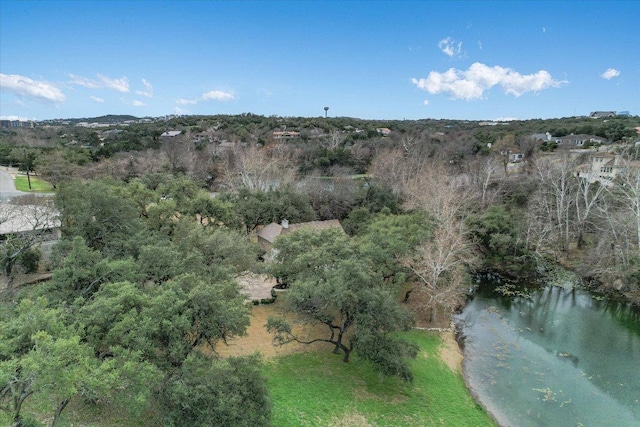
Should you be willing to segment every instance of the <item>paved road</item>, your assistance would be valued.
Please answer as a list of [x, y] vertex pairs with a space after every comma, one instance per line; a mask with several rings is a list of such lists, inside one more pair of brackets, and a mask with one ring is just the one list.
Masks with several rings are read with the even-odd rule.
[[11, 175], [1, 170], [0, 171], [0, 201], [4, 202], [9, 200], [14, 197], [29, 194], [27, 193], [16, 190], [13, 178]]

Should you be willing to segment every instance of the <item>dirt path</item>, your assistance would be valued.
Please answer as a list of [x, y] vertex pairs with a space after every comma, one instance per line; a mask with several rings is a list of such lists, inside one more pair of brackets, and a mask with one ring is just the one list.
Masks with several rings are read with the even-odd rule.
[[462, 368], [463, 356], [454, 335], [454, 331], [445, 331], [439, 333], [442, 340], [442, 344], [439, 349], [439, 356], [447, 365], [451, 369], [461, 374], [462, 372]]

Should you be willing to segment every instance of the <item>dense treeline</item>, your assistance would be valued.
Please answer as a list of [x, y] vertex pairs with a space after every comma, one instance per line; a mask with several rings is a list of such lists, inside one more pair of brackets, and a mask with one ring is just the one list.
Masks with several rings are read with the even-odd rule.
[[[250, 312], [234, 278], [242, 272], [268, 272], [289, 286], [285, 306], [307, 321], [325, 325], [328, 336], [306, 340], [286, 319], [270, 318], [268, 326], [277, 344], [326, 342], [348, 362], [352, 351], [387, 374], [412, 379], [405, 361], [415, 355], [415, 348], [397, 338], [395, 332], [412, 327], [415, 313], [432, 321], [446, 319], [463, 302], [474, 272], [491, 271], [524, 284], [540, 279], [549, 263], [563, 263], [598, 284], [636, 299], [640, 288], [640, 172], [634, 126], [640, 126], [639, 117], [620, 117], [604, 122], [575, 118], [546, 121], [537, 120], [480, 128], [477, 123], [435, 120], [374, 122], [340, 118], [278, 118], [248, 114], [239, 116], [181, 117], [165, 122], [133, 125], [104, 137], [94, 130], [74, 127], [42, 128], [0, 134], [0, 161], [33, 171], [56, 185], [55, 205], [60, 213], [62, 238], [43, 267], [53, 272], [51, 280], [36, 287], [19, 288], [13, 278], [26, 270], [17, 255], [33, 251], [37, 241], [17, 236], [1, 246], [6, 283], [0, 315], [0, 404], [16, 426], [26, 422], [24, 407], [33, 399], [46, 403], [51, 425], [56, 425], [70, 401], [79, 400], [91, 405], [111, 405], [138, 415], [155, 407], [153, 422], [169, 425], [241, 425], [268, 425], [270, 404], [257, 356], [223, 359], [214, 350], [228, 338], [246, 333]], [[264, 225], [286, 219], [292, 223], [339, 218], [345, 232], [295, 233], [277, 240], [275, 253], [264, 253], [256, 243], [254, 232]], [[552, 150], [527, 136], [547, 131], [556, 134], [581, 132], [606, 135], [610, 142], [588, 150], [557, 146]], [[617, 176], [605, 182], [578, 176], [589, 165], [594, 154], [607, 152], [618, 162]], [[287, 139], [275, 139], [273, 131], [297, 131]], [[183, 131], [178, 137], [160, 137], [168, 129]], [[522, 153], [523, 161], [511, 162], [509, 153]], [[378, 134], [378, 127], [391, 129], [389, 136]]]
[[[30, 422], [27, 407], [35, 398], [39, 414], [56, 426], [70, 401], [82, 401], [90, 405], [112, 405], [137, 417], [155, 407], [153, 422], [168, 425], [212, 425], [268, 425], [270, 406], [258, 356], [223, 359], [215, 355], [215, 348], [230, 338], [244, 334], [249, 322], [249, 310], [234, 278], [242, 272], [264, 272], [263, 253], [250, 234], [256, 226], [289, 217], [294, 223], [318, 218], [308, 197], [288, 187], [267, 192], [246, 189], [213, 197], [189, 178], [164, 174], [149, 174], [126, 182], [110, 179], [61, 182], [54, 200], [59, 211], [62, 235], [46, 265], [53, 272], [51, 279], [35, 287], [19, 288], [12, 281], [3, 292], [0, 332], [0, 403], [15, 426]], [[353, 322], [373, 335], [368, 343], [362, 336], [353, 347], [364, 360], [368, 358], [385, 373], [411, 378], [404, 360], [414, 354], [411, 346], [404, 346], [391, 333], [411, 326], [411, 313], [393, 301], [404, 281], [386, 285], [396, 266], [376, 273], [374, 261], [407, 252], [408, 248], [390, 253], [366, 242], [376, 231], [376, 227], [358, 243], [347, 243], [359, 247], [357, 260], [363, 274], [371, 276], [367, 286], [355, 281], [353, 290], [340, 280], [331, 282], [344, 292], [361, 292], [359, 307], [376, 289], [382, 299]], [[352, 208], [366, 214], [356, 225], [364, 230], [376, 213], [382, 212], [377, 221], [392, 221], [399, 209], [397, 199], [387, 190], [372, 183], [362, 184]], [[387, 324], [380, 326], [380, 315], [389, 312]], [[346, 240], [334, 236], [326, 241], [347, 244]], [[346, 265], [344, 274], [350, 278], [354, 270]], [[334, 294], [328, 294], [329, 303], [338, 304]], [[375, 348], [387, 350], [383, 359]], [[375, 326], [371, 321], [373, 312], [378, 316]], [[307, 241], [307, 254], [314, 246]]]

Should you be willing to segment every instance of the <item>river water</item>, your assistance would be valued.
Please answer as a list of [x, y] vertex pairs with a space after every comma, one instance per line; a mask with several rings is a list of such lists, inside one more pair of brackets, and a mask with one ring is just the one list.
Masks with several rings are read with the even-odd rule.
[[640, 316], [638, 311], [623, 303], [600, 300], [583, 291], [550, 286], [525, 296], [506, 297], [480, 289], [457, 319], [465, 338], [464, 359], [464, 370], [468, 385], [479, 402], [504, 426], [614, 426], [619, 427], [640, 426]]

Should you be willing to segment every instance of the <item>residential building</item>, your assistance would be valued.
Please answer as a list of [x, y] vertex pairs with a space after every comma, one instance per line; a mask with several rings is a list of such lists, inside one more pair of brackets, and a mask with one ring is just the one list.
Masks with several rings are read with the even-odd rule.
[[23, 120], [0, 120], [0, 128], [31, 128], [35, 127], [34, 123], [33, 121]]
[[620, 155], [608, 153], [597, 153], [590, 156], [589, 163], [581, 165], [578, 169], [578, 176], [592, 182], [600, 181], [602, 185], [609, 186], [613, 186], [613, 180], [628, 166], [623, 163]]
[[288, 220], [284, 219], [280, 224], [275, 223], [271, 223], [257, 232], [258, 242], [263, 249], [268, 253], [270, 253], [272, 244], [279, 236], [300, 230], [315, 230], [336, 229], [343, 230], [339, 220], [314, 221], [295, 224], [289, 224]]
[[608, 142], [603, 138], [592, 135], [584, 134], [580, 134], [576, 135], [572, 134], [563, 137], [557, 138], [556, 142], [569, 145], [573, 145], [581, 147], [588, 143], [598, 144], [602, 144]]
[[551, 133], [547, 132], [545, 133], [539, 133], [531, 135], [529, 138], [537, 142], [553, 142], [558, 143], [556, 144], [562, 143], [562, 138], [552, 136]]
[[600, 118], [607, 118], [614, 117], [618, 114], [614, 111], [595, 111], [590, 113], [589, 117], [597, 119]]
[[294, 131], [274, 131], [272, 135], [273, 135], [274, 139], [288, 139], [298, 137], [300, 136], [300, 132]]
[[183, 132], [174, 130], [172, 131], [166, 131], [164, 132], [159, 136], [164, 137], [168, 137], [170, 138], [175, 137], [181, 134]]
[[514, 154], [509, 154], [509, 161], [512, 163], [517, 163], [522, 162], [524, 158], [524, 154], [520, 153], [512, 153]]

